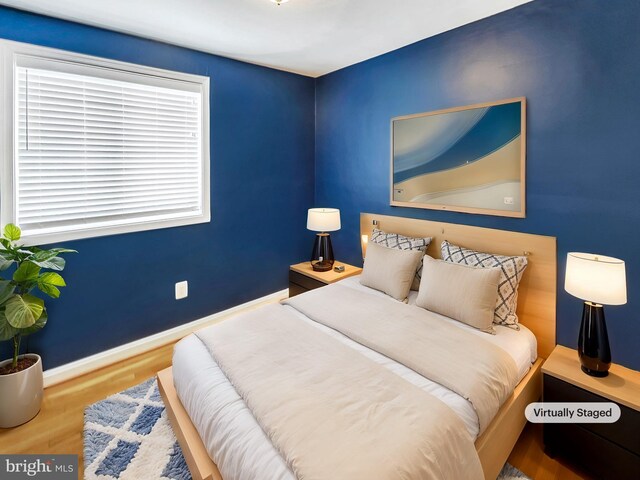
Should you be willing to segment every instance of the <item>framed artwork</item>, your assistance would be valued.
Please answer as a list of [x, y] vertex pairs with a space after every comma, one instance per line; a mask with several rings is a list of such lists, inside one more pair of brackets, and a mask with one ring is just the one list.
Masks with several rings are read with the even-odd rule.
[[394, 118], [391, 123], [391, 205], [525, 218], [526, 99], [522, 97]]

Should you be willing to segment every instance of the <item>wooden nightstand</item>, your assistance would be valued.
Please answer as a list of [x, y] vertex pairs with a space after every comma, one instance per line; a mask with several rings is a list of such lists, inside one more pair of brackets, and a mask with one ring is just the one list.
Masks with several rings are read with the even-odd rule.
[[291, 297], [338, 281], [351, 276], [361, 274], [362, 268], [357, 267], [340, 262], [335, 262], [334, 267], [341, 265], [345, 266], [345, 272], [337, 272], [333, 270], [325, 272], [317, 272], [313, 270], [309, 262], [304, 262], [290, 266], [289, 275], [289, 296]]
[[640, 468], [640, 373], [612, 363], [608, 377], [599, 378], [590, 376], [581, 371], [577, 351], [561, 346], [557, 346], [542, 367], [543, 375], [543, 401], [548, 402], [613, 402], [619, 405], [622, 415], [617, 422], [610, 424], [599, 423], [565, 424], [544, 424], [543, 430], [545, 448], [550, 455], [563, 457], [583, 467], [596, 478], [613, 479], [637, 478]]

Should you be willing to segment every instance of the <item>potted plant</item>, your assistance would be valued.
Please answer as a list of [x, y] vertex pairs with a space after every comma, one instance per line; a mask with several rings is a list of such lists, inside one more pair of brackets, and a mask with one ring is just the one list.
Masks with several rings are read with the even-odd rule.
[[59, 254], [74, 252], [74, 250], [55, 248], [48, 250], [20, 245], [21, 230], [16, 225], [8, 224], [4, 229], [0, 244], [0, 271], [6, 271], [15, 264], [15, 269], [9, 279], [0, 278], [0, 341], [12, 341], [13, 357], [0, 363], [0, 428], [7, 428], [19, 425], [30, 420], [39, 412], [43, 394], [43, 372], [41, 358], [36, 354], [20, 354], [21, 341], [23, 337], [30, 335], [40, 330], [46, 325], [48, 317], [43, 299], [32, 293], [36, 289], [52, 298], [58, 298], [60, 294], [59, 288], [66, 285], [61, 275], [55, 272], [65, 269], [65, 261]]

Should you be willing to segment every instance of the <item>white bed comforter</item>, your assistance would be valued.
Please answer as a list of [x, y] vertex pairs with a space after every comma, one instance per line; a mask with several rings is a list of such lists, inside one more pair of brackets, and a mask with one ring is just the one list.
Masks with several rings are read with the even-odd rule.
[[[251, 413], [214, 361], [206, 348], [196, 336], [189, 336], [176, 346], [173, 365], [176, 388], [184, 406], [195, 424], [211, 456], [218, 466], [225, 480], [238, 479], [295, 479], [294, 475], [259, 426]], [[409, 369], [348, 339], [335, 331], [311, 321], [296, 311], [291, 309], [301, 320], [323, 330], [330, 335], [413, 384], [442, 400], [461, 418], [473, 439], [478, 435], [478, 418], [469, 402], [449, 390], [421, 376]], [[527, 330], [516, 331], [500, 327], [496, 336], [490, 336], [459, 323], [443, 317], [443, 321], [450, 322], [460, 328], [464, 328], [501, 347], [512, 357], [518, 366], [520, 377], [524, 376], [535, 357], [535, 337]], [[376, 295], [383, 295], [359, 284], [356, 278], [344, 280], [343, 284]]]

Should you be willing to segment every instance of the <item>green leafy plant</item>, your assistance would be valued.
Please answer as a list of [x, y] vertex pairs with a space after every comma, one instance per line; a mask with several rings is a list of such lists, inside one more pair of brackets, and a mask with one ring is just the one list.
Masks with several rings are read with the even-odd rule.
[[17, 367], [22, 337], [35, 333], [45, 326], [48, 318], [44, 300], [32, 292], [36, 289], [52, 298], [59, 298], [60, 288], [66, 286], [64, 279], [58, 272], [64, 269], [65, 261], [60, 255], [66, 253], [75, 253], [77, 251], [63, 248], [43, 249], [33, 246], [28, 247], [17, 243], [21, 237], [21, 229], [13, 224], [7, 224], [0, 239], [0, 271], [5, 271], [15, 264], [16, 267], [10, 279], [0, 278], [0, 341], [13, 341], [13, 356], [12, 369]]

